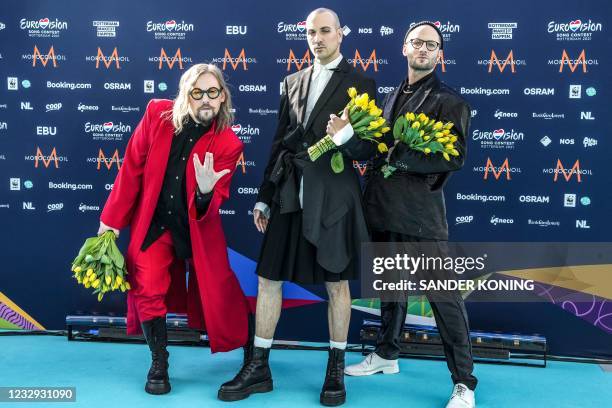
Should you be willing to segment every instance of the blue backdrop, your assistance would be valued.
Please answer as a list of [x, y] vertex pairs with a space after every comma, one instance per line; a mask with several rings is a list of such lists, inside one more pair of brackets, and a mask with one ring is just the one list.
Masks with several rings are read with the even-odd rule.
[[[132, 2], [109, 0], [100, 3], [76, 1], [25, 1], [0, 4], [0, 205], [2, 266], [0, 272], [0, 327], [61, 329], [66, 314], [77, 312], [124, 313], [123, 296], [111, 295], [100, 304], [71, 278], [68, 265], [84, 239], [97, 231], [99, 213], [112, 186], [126, 144], [150, 98], [174, 98], [181, 73], [194, 62], [214, 62], [224, 68], [233, 92], [237, 119], [234, 129], [246, 145], [233, 181], [231, 198], [222, 211], [233, 266], [248, 296], [255, 295], [253, 270], [262, 239], [253, 226], [251, 213], [274, 133], [282, 78], [313, 63], [305, 38], [305, 18], [309, 11], [324, 4], [313, 2], [246, 2], [150, 1]], [[452, 241], [607, 241], [610, 228], [609, 148], [606, 115], [611, 113], [610, 76], [606, 69], [611, 53], [612, 6], [604, 2], [534, 1], [495, 2], [469, 1], [406, 2], [382, 0], [376, 1], [328, 1], [325, 5], [338, 11], [345, 34], [341, 52], [354, 65], [376, 79], [379, 101], [401, 81], [408, 69], [401, 50], [404, 33], [411, 23], [427, 19], [435, 22], [444, 34], [445, 50], [436, 72], [469, 101], [473, 109], [466, 166], [451, 178], [445, 193]], [[607, 295], [586, 290], [571, 304], [556, 302], [554, 297], [540, 303], [468, 304], [472, 328], [547, 335], [552, 354], [611, 357], [612, 309]], [[311, 340], [327, 340], [325, 292], [322, 288], [289, 286], [284, 291], [294, 307], [285, 310], [276, 338]], [[349, 339], [356, 342], [361, 319], [370, 314], [355, 310]], [[612, 272], [604, 269], [601, 284]], [[119, 239], [124, 248], [126, 233]], [[364, 164], [354, 163], [359, 172]]]

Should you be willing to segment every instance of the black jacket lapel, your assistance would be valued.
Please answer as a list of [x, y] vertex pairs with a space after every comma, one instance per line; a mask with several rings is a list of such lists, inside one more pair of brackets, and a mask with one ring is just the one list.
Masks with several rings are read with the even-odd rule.
[[[326, 104], [328, 100], [333, 94], [346, 75], [350, 67], [348, 63], [344, 58], [338, 65], [338, 68], [332, 75], [328, 83], [324, 89], [321, 95], [315, 104], [309, 118], [308, 122], [304, 128], [306, 132], [312, 125], [315, 119], [322, 109]], [[306, 100], [307, 102], [307, 95]]]
[[308, 99], [308, 93], [310, 85], [313, 70], [312, 66], [302, 71], [300, 78], [299, 88], [298, 93], [297, 108], [297, 116], [299, 123], [303, 123], [304, 118]]

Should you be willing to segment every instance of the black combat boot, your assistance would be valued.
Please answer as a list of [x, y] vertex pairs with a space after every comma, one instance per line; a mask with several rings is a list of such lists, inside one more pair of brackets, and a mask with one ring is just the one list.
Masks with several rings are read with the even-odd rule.
[[[270, 349], [252, 346], [252, 354], [249, 361], [243, 365], [238, 374], [230, 381], [222, 384], [218, 392], [218, 399], [225, 401], [235, 401], [244, 399], [255, 393], [263, 393], [273, 391], [273, 383], [271, 373], [268, 362]], [[246, 349], [245, 351], [245, 360], [246, 358]]]
[[320, 401], [323, 406], [338, 406], [343, 404], [346, 399], [346, 392], [344, 384], [345, 352], [346, 351], [330, 347], [325, 381], [320, 396]]
[[156, 318], [142, 322], [143, 333], [151, 352], [152, 358], [152, 363], [147, 376], [147, 382], [145, 388], [146, 393], [158, 395], [170, 392], [171, 386], [169, 381], [168, 370], [169, 365], [168, 362], [169, 353], [166, 349], [167, 345], [167, 340], [166, 319], [161, 316]]

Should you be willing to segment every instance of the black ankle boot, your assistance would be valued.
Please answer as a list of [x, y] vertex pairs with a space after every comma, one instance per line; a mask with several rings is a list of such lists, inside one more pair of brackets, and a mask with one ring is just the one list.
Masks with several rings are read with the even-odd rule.
[[255, 393], [263, 393], [273, 391], [273, 383], [268, 362], [270, 349], [268, 348], [252, 347], [252, 358], [245, 364], [244, 364], [238, 374], [230, 381], [222, 384], [218, 392], [218, 399], [225, 401], [235, 401], [244, 399]]
[[167, 345], [167, 341], [166, 318], [159, 317], [146, 321], [142, 322], [143, 333], [151, 352], [152, 358], [152, 363], [147, 376], [147, 382], [145, 388], [146, 393], [158, 395], [170, 392], [171, 386], [169, 381], [168, 370], [169, 365], [168, 362], [169, 353], [166, 349]]
[[325, 381], [320, 396], [320, 401], [322, 405], [329, 406], [335, 406], [342, 405], [346, 399], [346, 392], [344, 384], [345, 352], [346, 351], [330, 347]]

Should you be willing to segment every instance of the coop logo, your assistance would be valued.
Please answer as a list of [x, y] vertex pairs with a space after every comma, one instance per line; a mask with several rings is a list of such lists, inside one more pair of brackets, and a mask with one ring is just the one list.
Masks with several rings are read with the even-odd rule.
[[492, 30], [491, 39], [496, 40], [511, 40], [513, 37], [513, 30], [517, 28], [517, 22], [511, 23], [488, 23], [488, 29]]
[[524, 133], [515, 131], [514, 129], [507, 131], [502, 128], [491, 131], [482, 131], [478, 129], [474, 130], [472, 136], [472, 140], [476, 141], [480, 141], [480, 148], [501, 149], [515, 149], [515, 144], [524, 140]]
[[260, 129], [253, 127], [249, 124], [249, 125], [244, 126], [240, 124], [235, 124], [231, 126], [233, 132], [238, 136], [243, 143], [247, 144], [251, 143], [253, 136], [258, 136], [260, 133]]
[[100, 148], [97, 157], [90, 157], [86, 159], [86, 163], [96, 163], [98, 171], [104, 168], [110, 171], [114, 166], [119, 171], [124, 160], [124, 159], [120, 157], [119, 150], [117, 149], [113, 152], [112, 156], [107, 156], [102, 148]]
[[301, 21], [293, 24], [289, 23], [281, 22], [277, 23], [277, 33], [285, 35], [285, 40], [306, 40], [306, 21]]
[[[462, 27], [458, 24], [452, 24], [449, 20], [445, 23], [438, 21], [434, 21], [434, 25], [439, 29], [442, 34], [444, 42], [450, 42], [452, 34], [459, 33]], [[412, 28], [417, 22], [411, 22], [408, 28]]]
[[440, 69], [442, 73], [446, 73], [446, 66], [449, 65], [456, 65], [456, 61], [455, 59], [451, 59], [445, 58], [444, 51], [440, 49], [437, 61], [437, 65], [440, 66]]
[[491, 224], [496, 226], [500, 224], [504, 225], [513, 224], [514, 224], [514, 219], [510, 218], [500, 218], [493, 215], [490, 220], [490, 222]]
[[510, 95], [510, 89], [504, 88], [488, 88], [478, 87], [470, 88], [460, 87], [460, 93], [467, 95], [481, 95], [485, 96]]
[[81, 112], [97, 111], [99, 110], [99, 106], [95, 105], [85, 105], [81, 103], [80, 102], [77, 108], [78, 111]]
[[518, 118], [518, 113], [516, 112], [505, 112], [501, 111], [498, 109], [497, 108], [494, 114], [494, 117], [499, 120], [500, 119], [514, 118]]
[[171, 71], [177, 63], [178, 69], [183, 70], [184, 68], [183, 63], [192, 63], [192, 57], [183, 57], [182, 55], [181, 48], [177, 48], [177, 49], [173, 56], [170, 57], [166, 51], [162, 46], [159, 57], [149, 57], [149, 62], [158, 63], [158, 70], [162, 70], [165, 64]]
[[247, 170], [246, 172], [247, 167], [255, 167], [256, 165], [254, 161], [249, 161], [245, 159], [245, 156], [243, 151], [238, 159], [236, 163], [236, 167], [240, 167], [242, 171], [242, 174], [246, 174]]
[[97, 54], [96, 56], [89, 56], [85, 57], [86, 61], [91, 62], [96, 61], [96, 69], [100, 69], [101, 63], [107, 69], [114, 65], [115, 69], [121, 69], [120, 63], [125, 63], [130, 61], [128, 57], [122, 56], [120, 57], [116, 46], [110, 55], [106, 56], [100, 47], [98, 47]]
[[92, 211], [100, 211], [100, 207], [98, 206], [89, 205], [81, 203], [80, 203], [78, 207], [79, 211], [85, 213], [83, 212]]
[[69, 90], [86, 89], [90, 89], [92, 88], [92, 84], [88, 83], [72, 83], [63, 81], [61, 82], [55, 82], [47, 81], [45, 86], [49, 89], [64, 89]]
[[267, 86], [265, 85], [239, 85], [239, 91], [242, 92], [267, 92]]
[[[376, 49], [372, 50], [368, 58], [364, 59], [360, 51], [357, 48], [355, 51], [355, 55], [353, 59], [348, 59], [348, 62], [353, 64], [354, 68], [359, 64], [363, 71], [367, 71], [372, 64], [374, 72], [378, 72], [379, 68], [379, 65], [387, 65], [389, 60], [385, 59], [378, 58], [376, 53]], [[368, 54], [363, 54], [364, 55]]]
[[62, 54], [56, 54], [54, 47], [55, 46], [51, 46], [49, 50], [46, 54], [41, 53], [41, 52], [35, 44], [32, 54], [23, 54], [22, 57], [23, 60], [32, 61], [32, 66], [35, 67], [38, 65], [42, 65], [42, 67], [47, 67], [47, 65], [51, 60], [51, 66], [57, 69], [58, 65], [58, 61], [66, 62], [66, 56]]
[[487, 161], [485, 166], [474, 167], [473, 170], [475, 172], [484, 173], [483, 179], [486, 180], [488, 179], [490, 174], [497, 180], [501, 178], [505, 177], [506, 180], [511, 180], [512, 178], [511, 174], [521, 174], [521, 168], [517, 167], [511, 167], [509, 164], [509, 159], [505, 157], [505, 159], [501, 166], [495, 166], [489, 157]]
[[120, 25], [119, 21], [93, 21], [92, 24], [96, 29], [97, 37], [112, 38], [116, 37], [116, 29]]
[[49, 154], [45, 155], [39, 147], [37, 147], [35, 155], [24, 156], [26, 161], [34, 161], [34, 167], [37, 168], [41, 165], [41, 167], [49, 168], [51, 166], [59, 169], [59, 163], [69, 162], [67, 156], [58, 156], [57, 151], [55, 146]]
[[524, 203], [546, 204], [550, 204], [550, 196], [528, 195], [523, 195], [519, 196], [519, 202]]
[[541, 220], [534, 220], [528, 219], [528, 225], [530, 225], [547, 228], [548, 227], [557, 227], [561, 226], [559, 221]]
[[593, 147], [597, 146], [598, 143], [597, 139], [592, 138], [588, 137], [584, 137], [583, 142], [583, 144], [584, 148]]
[[63, 203], [53, 203], [47, 205], [47, 213], [55, 211], [60, 211], [63, 209], [64, 205]]
[[241, 65], [244, 71], [248, 70], [248, 64], [252, 64], [257, 63], [256, 59], [252, 57], [247, 57], [246, 53], [243, 47], [239, 53], [235, 58], [226, 47], [223, 58], [213, 58], [213, 63], [223, 63], [222, 68], [225, 71], [229, 65], [235, 72]]
[[54, 103], [46, 104], [45, 107], [45, 112], [60, 111], [62, 108], [62, 103], [60, 102], [56, 102], [58, 103]]
[[500, 61], [500, 59], [496, 54], [495, 50], [491, 50], [491, 54], [489, 59], [484, 59], [478, 60], [477, 65], [488, 65], [488, 73], [492, 73], [495, 66], [499, 71], [503, 73], [508, 66], [510, 67], [510, 73], [516, 73], [516, 66], [525, 66], [527, 61], [514, 58], [513, 50], [510, 50], [506, 58]]
[[455, 219], [455, 225], [468, 224], [473, 222], [474, 218], [473, 214], [468, 216], [457, 216]]
[[154, 38], [157, 40], [186, 40], [186, 33], [193, 32], [194, 30], [194, 25], [190, 23], [186, 23], [185, 21], [178, 22], [173, 19], [162, 22], [158, 22], [148, 21], [146, 24], [146, 31], [150, 33], [154, 33]]
[[571, 41], [584, 40], [588, 41], [592, 39], [592, 34], [595, 32], [601, 32], [603, 27], [601, 23], [593, 22], [590, 18], [587, 22], [580, 19], [576, 19], [568, 22], [560, 22], [551, 21], [548, 23], [547, 30], [549, 34], [553, 34], [558, 41]]
[[56, 38], [60, 37], [62, 31], [68, 30], [68, 22], [57, 19], [52, 20], [47, 17], [37, 20], [28, 20], [24, 18], [20, 20], [20, 29], [27, 30], [30, 37], [37, 38]]
[[292, 49], [290, 49], [288, 58], [277, 58], [277, 64], [287, 64], [287, 71], [291, 71], [292, 66], [296, 67], [296, 71], [303, 70], [304, 66], [308, 67], [312, 65], [312, 60], [310, 52], [308, 48], [301, 58], [297, 57]]
[[564, 71], [565, 67], [568, 67], [573, 74], [580, 65], [583, 73], [587, 73], [587, 66], [598, 66], [599, 64], [597, 59], [587, 59], [585, 49], [582, 49], [578, 56], [572, 59], [567, 52], [564, 48], [561, 59], [554, 59], [548, 60], [548, 65], [559, 65], [559, 71], [560, 73]]
[[113, 122], [107, 122], [99, 124], [88, 122], [84, 126], [84, 132], [92, 135], [92, 140], [117, 141], [122, 141], [125, 134], [132, 132], [132, 128], [130, 125], [126, 125], [121, 122], [117, 124]]
[[582, 181], [582, 176], [592, 176], [592, 170], [588, 169], [584, 169], [580, 167], [580, 160], [576, 160], [572, 167], [568, 169], [564, 166], [560, 159], [558, 159], [555, 168], [547, 168], [543, 169], [543, 174], [554, 174], [554, 178], [553, 181], [556, 182], [559, 180], [559, 176], [562, 175], [564, 180], [568, 183], [575, 176], [576, 182], [581, 183]]

